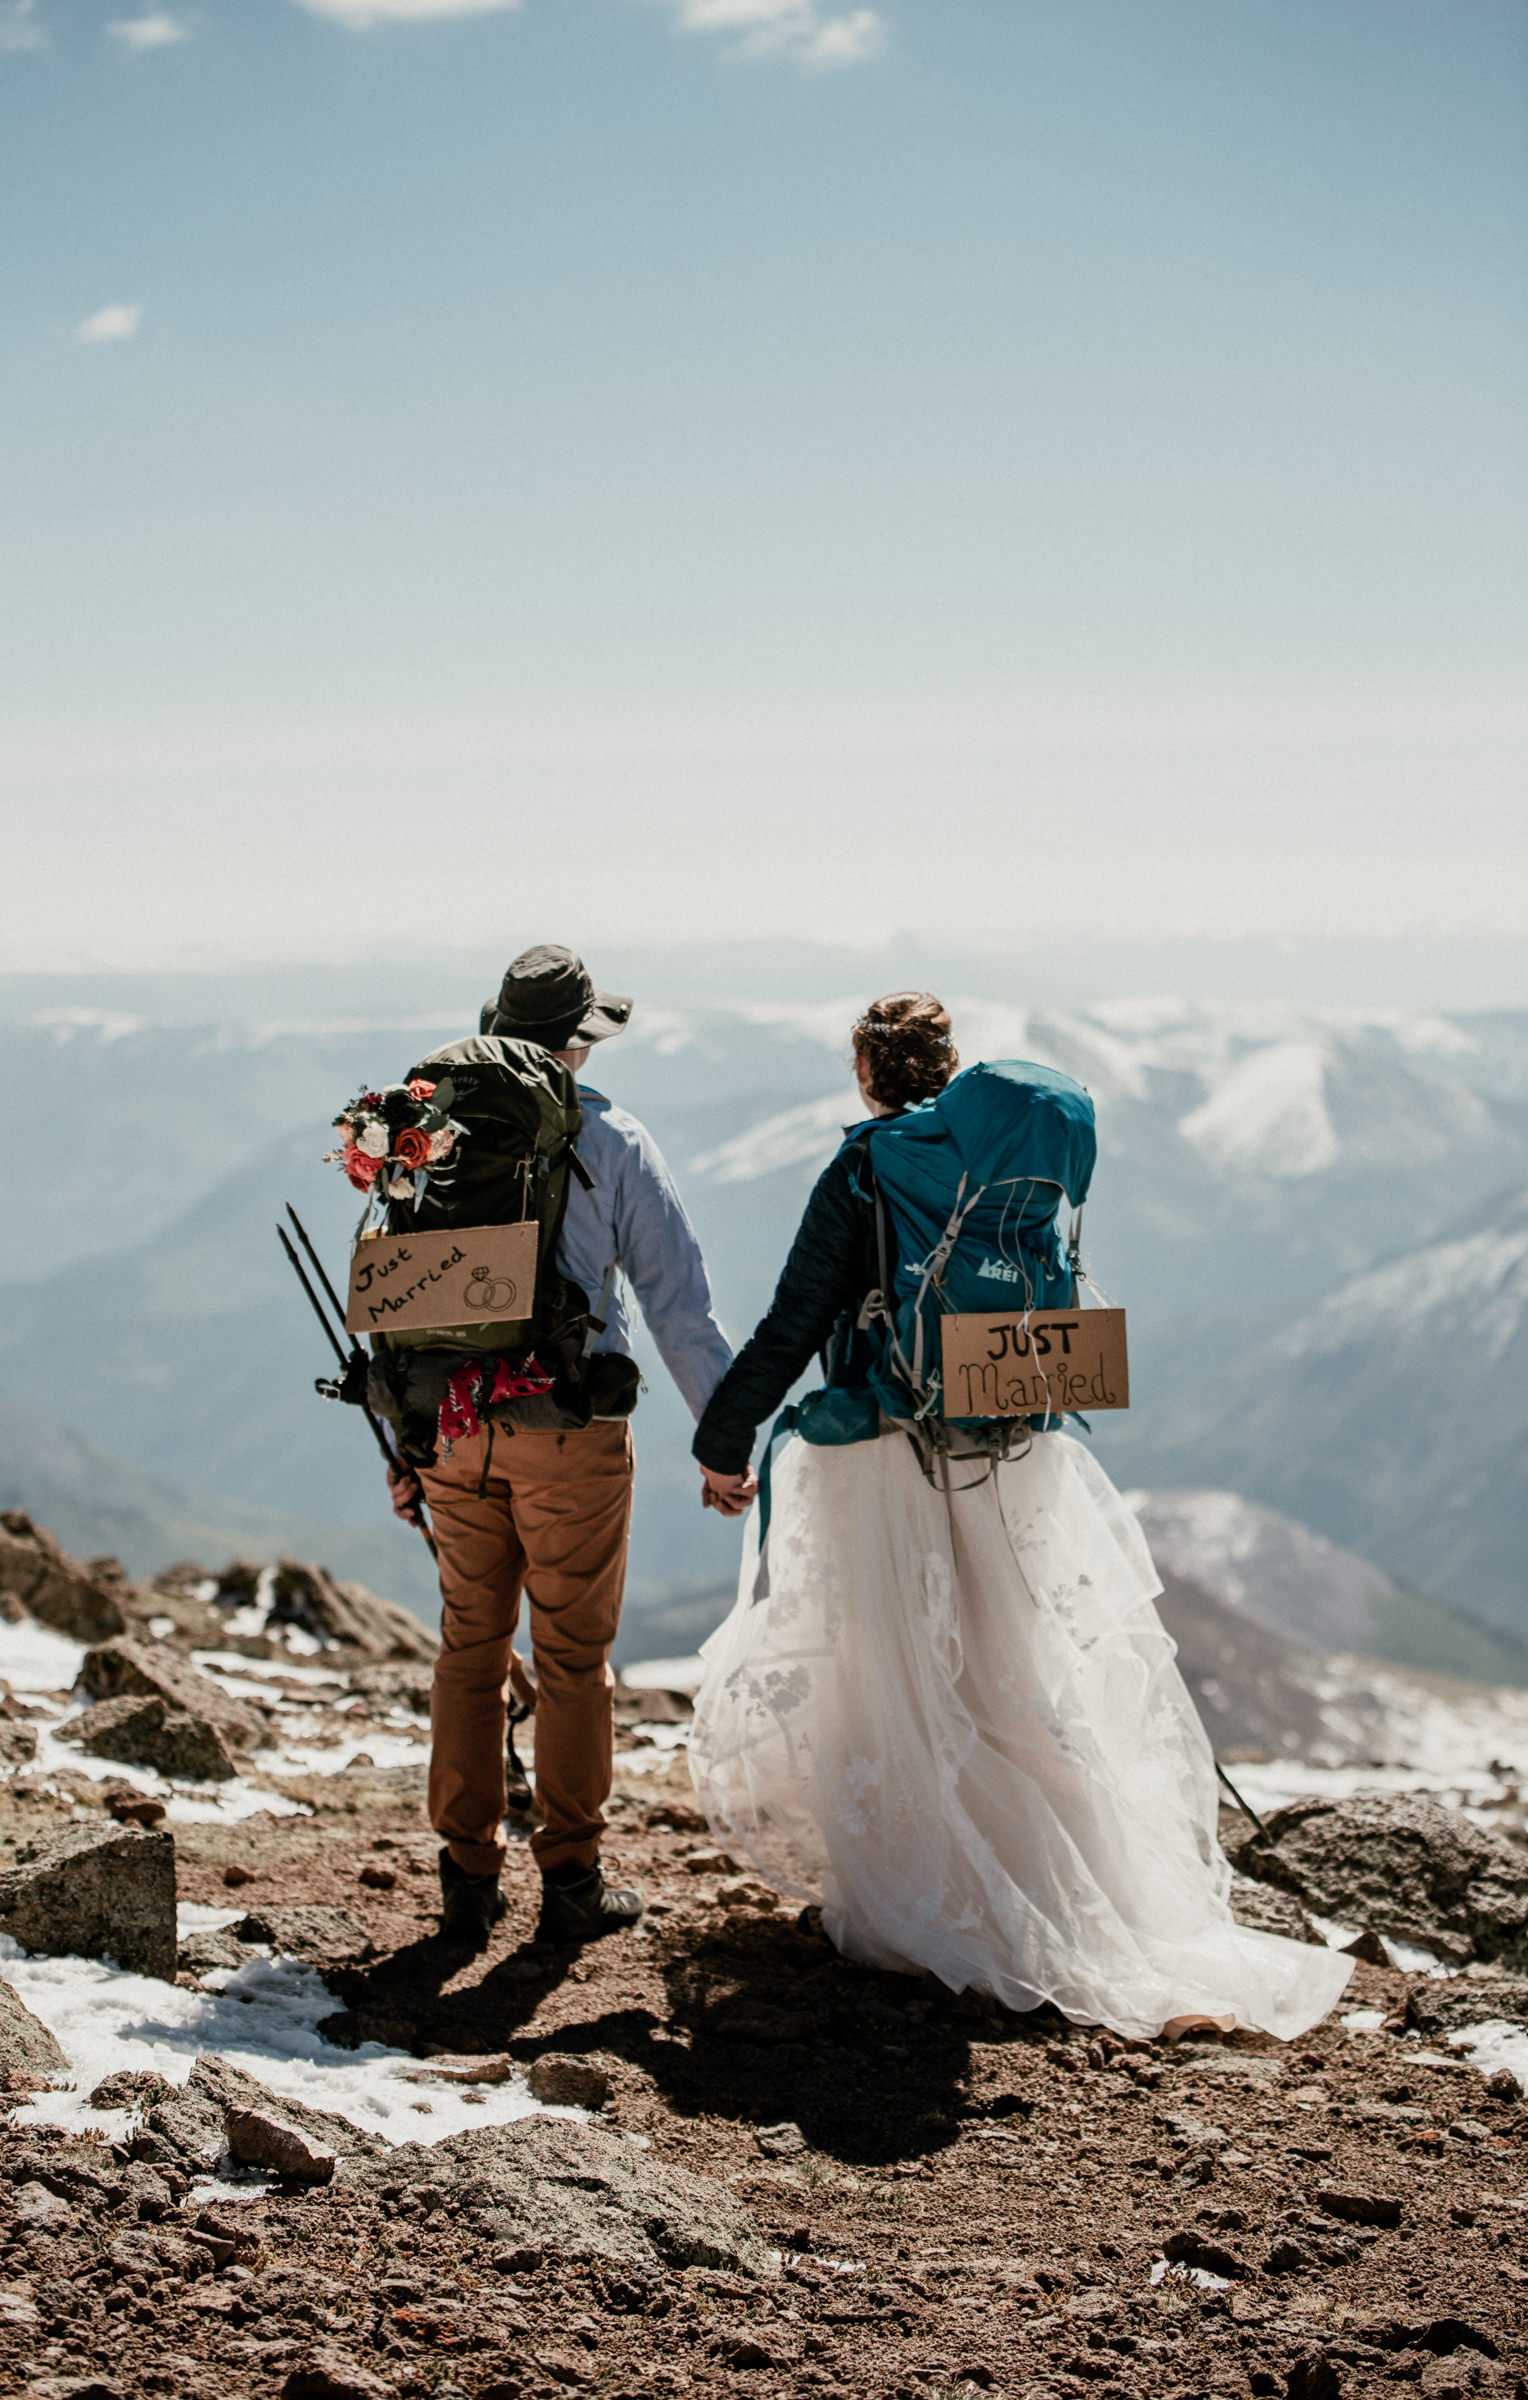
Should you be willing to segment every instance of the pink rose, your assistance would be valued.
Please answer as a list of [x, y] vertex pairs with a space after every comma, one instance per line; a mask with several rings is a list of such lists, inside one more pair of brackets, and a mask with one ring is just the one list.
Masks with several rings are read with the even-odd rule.
[[381, 1170], [382, 1161], [367, 1154], [351, 1143], [346, 1149], [343, 1158], [344, 1171], [354, 1187], [364, 1192], [368, 1190]]
[[414, 1078], [409, 1081], [405, 1088], [412, 1099], [418, 1103], [428, 1101], [433, 1095], [437, 1087], [434, 1081], [421, 1078]]

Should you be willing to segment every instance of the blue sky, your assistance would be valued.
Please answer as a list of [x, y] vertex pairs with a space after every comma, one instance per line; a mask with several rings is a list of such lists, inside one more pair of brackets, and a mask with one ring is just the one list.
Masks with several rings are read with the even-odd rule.
[[1528, 12], [1512, 0], [877, 0], [199, 0], [0, 0], [1, 797], [11, 957], [164, 962], [198, 947], [214, 909], [241, 953], [406, 938], [419, 892], [365, 862], [448, 834], [462, 930], [490, 935], [512, 893], [587, 930], [879, 930], [916, 912], [990, 933], [1039, 900], [1063, 927], [1392, 935], [1413, 924], [1502, 932], [1524, 919]]

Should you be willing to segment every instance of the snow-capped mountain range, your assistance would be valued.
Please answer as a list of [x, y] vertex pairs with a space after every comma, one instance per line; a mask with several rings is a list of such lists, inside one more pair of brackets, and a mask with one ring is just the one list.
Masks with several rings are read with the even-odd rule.
[[1528, 1186], [1524, 1183], [1473, 1207], [1463, 1218], [1344, 1281], [1228, 1361], [1221, 1385], [1162, 1418], [1133, 1425], [1119, 1445], [1152, 1480], [1204, 1474], [1291, 1511], [1387, 1566], [1411, 1589], [1445, 1596], [1466, 1613], [1522, 1635], [1528, 1624]]
[[[1528, 1437], [1528, 1016], [1110, 1000], [1090, 1009], [1021, 1007], [988, 990], [950, 1003], [964, 1057], [1030, 1056], [1084, 1080], [1099, 1106], [1100, 1162], [1086, 1218], [1086, 1255], [1100, 1286], [1130, 1309], [1136, 1408], [1095, 1431], [1100, 1454], [1120, 1480], [1181, 1491], [1230, 1490], [1354, 1551], [1404, 1594], [1439, 1599], [1509, 1634], [1525, 1627], [1523, 1460]], [[40, 1135], [9, 1187], [0, 1394], [69, 1427], [126, 1470], [171, 1483], [203, 1524], [240, 1510], [375, 1528], [374, 1465], [354, 1424], [310, 1397], [324, 1363], [271, 1231], [282, 1201], [294, 1198], [337, 1264], [351, 1229], [351, 1195], [320, 1159], [334, 1111], [364, 1079], [392, 1076], [468, 1020], [444, 975], [370, 1018], [167, 1023], [146, 1008], [45, 1010], [6, 1028], [10, 1064]], [[807, 1190], [858, 1107], [848, 1068], [848, 1028], [864, 993], [803, 1001], [739, 994], [705, 1009], [659, 993], [596, 1062], [604, 1087], [644, 1118], [669, 1156], [710, 1256], [724, 1321], [741, 1336], [767, 1298]], [[731, 1571], [725, 1535], [695, 1507], [684, 1413], [654, 1366], [639, 1428], [644, 1463], [633, 1572], [638, 1593], [721, 1588]], [[1350, 1579], [1317, 1557], [1291, 1560], [1262, 1543], [1255, 1574], [1305, 1580], [1345, 1627], [1357, 1606]]]

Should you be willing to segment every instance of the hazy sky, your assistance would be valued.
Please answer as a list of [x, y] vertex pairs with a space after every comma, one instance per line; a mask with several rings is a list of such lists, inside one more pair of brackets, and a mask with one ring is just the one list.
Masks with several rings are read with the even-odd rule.
[[1512, 0], [484, 0], [0, 0], [0, 907], [6, 964], [167, 963], [188, 953], [345, 952], [534, 920], [591, 939], [934, 928], [1393, 935], [1413, 926], [1528, 932], [1528, 9]]

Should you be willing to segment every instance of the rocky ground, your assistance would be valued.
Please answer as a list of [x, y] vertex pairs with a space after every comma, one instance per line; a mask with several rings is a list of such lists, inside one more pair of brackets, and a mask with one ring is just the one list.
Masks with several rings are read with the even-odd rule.
[[[647, 1929], [572, 1957], [535, 1948], [530, 1859], [516, 1851], [508, 1916], [484, 1957], [444, 1954], [433, 1938], [436, 1851], [423, 1821], [421, 1711], [429, 1641], [411, 1621], [309, 1570], [207, 1579], [187, 1569], [142, 1590], [72, 1567], [13, 1518], [0, 1541], [0, 1658], [78, 1659], [84, 1686], [72, 1703], [31, 1669], [0, 1707], [0, 2141], [0, 2391], [63, 2400], [214, 2394], [221, 2400], [548, 2400], [571, 2391], [637, 2400], [712, 2391], [933, 2400], [958, 2393], [1332, 2400], [1396, 2389], [1528, 2400], [1528, 2110], [1513, 2072], [1451, 2046], [1466, 2028], [1528, 2026], [1528, 1853], [1486, 1824], [1415, 1798], [1297, 1802], [1260, 1839], [1228, 1819], [1248, 1917], [1316, 1939], [1308, 1911], [1358, 1937], [1359, 1964], [1339, 2014], [1291, 2052], [1259, 2038], [1142, 2046], [845, 1964], [804, 1914], [720, 1854], [690, 1804], [678, 1699], [626, 1695], [610, 1855], [649, 1892]], [[160, 2060], [94, 2080], [88, 2028], [111, 2023], [121, 2056]], [[269, 2031], [308, 2009], [298, 2066]]]

